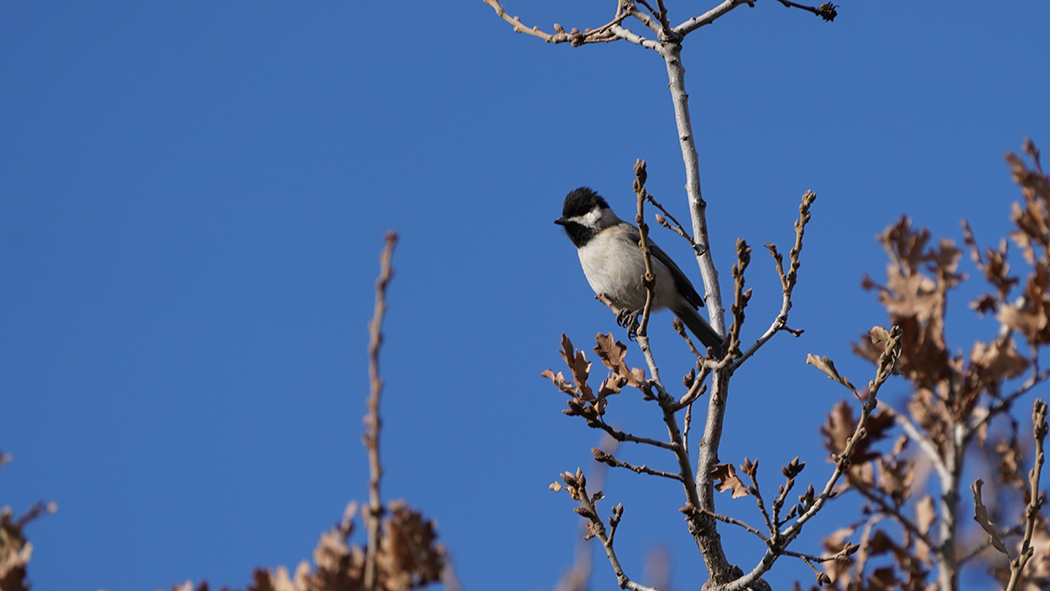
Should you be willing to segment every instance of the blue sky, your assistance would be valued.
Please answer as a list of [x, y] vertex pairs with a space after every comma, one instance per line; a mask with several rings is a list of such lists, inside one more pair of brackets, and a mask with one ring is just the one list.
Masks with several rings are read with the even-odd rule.
[[[367, 462], [359, 440], [367, 383], [365, 348], [379, 251], [386, 229], [400, 232], [383, 353], [385, 498], [404, 498], [436, 519], [466, 589], [549, 589], [571, 561], [578, 521], [568, 497], [546, 490], [560, 472], [587, 465], [597, 435], [561, 413], [564, 397], [538, 374], [558, 364], [561, 332], [589, 351], [594, 333], [618, 330], [609, 311], [593, 299], [568, 240], [554, 223], [566, 192], [582, 184], [597, 188], [625, 218], [632, 204], [631, 166], [637, 157], [649, 161], [649, 191], [684, 219], [683, 174], [663, 63], [655, 54], [625, 43], [574, 48], [515, 34], [483, 2], [354, 4], [229, 2], [2, 2], [0, 12], [0, 448], [15, 458], [0, 470], [1, 502], [21, 512], [38, 499], [57, 501], [59, 512], [32, 524], [34, 589], [160, 589], [188, 579], [242, 588], [256, 566], [292, 565], [310, 556], [319, 534], [339, 519], [347, 500], [365, 498]], [[1042, 2], [844, 2], [834, 23], [763, 0], [689, 36], [684, 52], [714, 254], [728, 294], [734, 240], [744, 236], [756, 249], [747, 283], [755, 289], [744, 337], [765, 331], [779, 306], [779, 282], [760, 245], [771, 241], [788, 250], [800, 195], [809, 188], [817, 193], [790, 325], [807, 330], [801, 339], [778, 336], [735, 377], [721, 460], [761, 459], [771, 487], [777, 467], [800, 455], [813, 482], [827, 478], [816, 427], [843, 392], [803, 363], [808, 352], [832, 356], [855, 384], [870, 380], [870, 367], [849, 354], [849, 342], [886, 317], [859, 284], [864, 273], [883, 278], [885, 258], [873, 237], [904, 212], [939, 235], [960, 238], [957, 221], [965, 216], [985, 245], [1005, 234], [1010, 202], [1018, 197], [1001, 156], [1028, 136], [1050, 151], [1045, 54], [1050, 5]], [[673, 486], [628, 474], [611, 474], [605, 494], [628, 508], [618, 538], [628, 572], [639, 573], [645, 550], [659, 544], [671, 550], [678, 589], [698, 585], [704, 570], [677, 511], [683, 500]], [[610, 2], [507, 1], [507, 10], [532, 25], [599, 26], [614, 10]], [[964, 349], [995, 331], [992, 321], [971, 322], [964, 303], [976, 285], [952, 302], [954, 346]], [[666, 376], [685, 373], [689, 360], [661, 314], [651, 330]], [[660, 433], [659, 416], [628, 394], [613, 402], [620, 419], [640, 432]], [[723, 529], [732, 559], [749, 569], [762, 550], [754, 539]], [[816, 540], [850, 518], [839, 510], [811, 525], [798, 550], [818, 551]], [[767, 578], [777, 588], [811, 577], [805, 566], [784, 562]], [[719, 498], [719, 510], [750, 520], [758, 516], [751, 501]], [[688, 270], [688, 251], [674, 235], [655, 237]], [[672, 20], [680, 21], [707, 5], [671, 1]], [[606, 564], [597, 562], [596, 589], [616, 585]], [[657, 465], [668, 459], [624, 449], [624, 459]]]

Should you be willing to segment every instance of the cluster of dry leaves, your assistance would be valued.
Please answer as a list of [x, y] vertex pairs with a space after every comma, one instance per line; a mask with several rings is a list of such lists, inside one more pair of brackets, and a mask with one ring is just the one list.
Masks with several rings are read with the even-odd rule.
[[[1019, 420], [1010, 414], [1015, 402], [1050, 375], [1040, 368], [1040, 351], [1050, 340], [1050, 182], [1039, 162], [1039, 152], [1029, 140], [1024, 147], [1033, 164], [1012, 153], [1007, 156], [1014, 180], [1021, 188], [1023, 201], [1014, 204], [1011, 218], [1017, 228], [1009, 234], [1024, 260], [1026, 273], [1016, 276], [1007, 260], [1008, 241], [982, 252], [967, 223], [962, 224], [968, 253], [993, 290], [970, 303], [978, 315], [994, 315], [1000, 327], [991, 340], [975, 342], [968, 354], [950, 349], [945, 332], [948, 293], [967, 278], [958, 269], [964, 250], [947, 238], [932, 245], [929, 231], [913, 228], [905, 217], [878, 237], [890, 258], [885, 286], [865, 278], [864, 287], [876, 290], [893, 323], [904, 329], [899, 370], [912, 392], [905, 409], [893, 409], [882, 403], [868, 422], [866, 440], [855, 450], [847, 477], [839, 492], [857, 491], [863, 498], [865, 518], [830, 535], [823, 543], [828, 551], [837, 552], [848, 539], [859, 544], [856, 554], [824, 564], [831, 587], [844, 590], [899, 589], [914, 591], [957, 588], [964, 569], [986, 583], [988, 575], [1005, 588], [1032, 591], [1050, 588], [1050, 536], [1047, 519], [1040, 511], [1045, 494], [1038, 489], [1047, 406], [1036, 400], [1033, 437], [1020, 436]], [[833, 409], [822, 429], [827, 450], [834, 455], [844, 449], [857, 424], [850, 406], [844, 402]], [[853, 347], [859, 355], [875, 362], [882, 349], [863, 339]], [[966, 492], [963, 476], [984, 475], [989, 481], [978, 480]]]
[[[441, 580], [446, 563], [445, 549], [436, 542], [435, 524], [399, 500], [389, 503], [389, 517], [383, 520], [379, 551], [377, 555], [377, 591], [407, 591]], [[347, 542], [354, 529], [353, 517], [358, 513], [357, 503], [352, 502], [348, 507], [343, 521], [322, 535], [314, 552], [312, 569], [307, 561], [301, 561], [292, 574], [283, 566], [269, 570], [257, 569], [253, 574], [253, 581], [244, 591], [364, 591], [365, 548]], [[173, 591], [209, 591], [209, 585], [205, 581], [195, 586], [189, 582], [171, 587]]]
[[[377, 572], [376, 591], [408, 591], [445, 579], [447, 589], [450, 585], [445, 573], [448, 561], [444, 547], [436, 542], [436, 524], [400, 501], [392, 501], [387, 507], [389, 515], [382, 522], [382, 532], [376, 559]], [[314, 552], [313, 569], [306, 560], [300, 562], [292, 574], [283, 566], [276, 569], [257, 569], [245, 591], [364, 591], [365, 548], [348, 542], [354, 527], [353, 517], [358, 514], [357, 503], [351, 503], [342, 522], [322, 535]], [[30, 591], [26, 569], [34, 549], [23, 533], [24, 526], [44, 514], [55, 512], [55, 504], [38, 503], [17, 519], [13, 518], [10, 506], [0, 510], [0, 591]], [[172, 587], [172, 591], [207, 591], [211, 588], [205, 581], [195, 585], [189, 581]]]
[[566, 415], [583, 417], [591, 427], [600, 427], [601, 418], [605, 413], [608, 396], [619, 393], [625, 386], [641, 389], [646, 396], [651, 396], [650, 386], [646, 380], [644, 370], [637, 368], [631, 368], [624, 362], [627, 348], [623, 343], [616, 341], [611, 332], [596, 336], [597, 346], [592, 349], [610, 371], [610, 375], [601, 381], [596, 392], [588, 383], [591, 365], [582, 351], [576, 350], [570, 339], [563, 334], [560, 353], [570, 372], [573, 381], [567, 381], [562, 372], [555, 373], [550, 369], [544, 370], [540, 375], [551, 380], [559, 390], [569, 395], [568, 404], [569, 408], [563, 411]]
[[[380, 258], [381, 271], [376, 286], [376, 310], [370, 326], [370, 343], [369, 347], [371, 390], [367, 405], [365, 445], [370, 457], [370, 503], [359, 510], [356, 501], [349, 504], [340, 523], [322, 535], [314, 552], [313, 569], [304, 559], [291, 575], [286, 567], [255, 570], [246, 591], [407, 591], [442, 580], [449, 591], [458, 591], [444, 547], [437, 543], [436, 524], [400, 500], [384, 504], [379, 497], [379, 482], [382, 472], [379, 462], [379, 393], [383, 388], [378, 373], [378, 352], [382, 340], [381, 327], [386, 305], [386, 289], [392, 275], [390, 263], [397, 236], [390, 231]], [[29, 591], [26, 569], [33, 547], [22, 535], [24, 525], [46, 512], [55, 512], [54, 504], [46, 505], [39, 503], [15, 521], [8, 506], [0, 510], [0, 591]], [[372, 544], [356, 545], [349, 542], [357, 515], [363, 518]], [[172, 591], [208, 591], [209, 586], [205, 581], [195, 585], [189, 581], [172, 586]], [[0, 453], [0, 465], [10, 458]]]
[[[0, 511], [0, 591], [28, 591], [30, 585], [27, 578], [26, 569], [32, 555], [33, 547], [23, 534], [24, 527], [30, 522], [47, 513], [54, 513], [58, 507], [53, 503], [37, 503], [24, 514], [14, 519], [11, 507], [5, 505]], [[0, 464], [6, 463], [11, 457], [0, 452]]]

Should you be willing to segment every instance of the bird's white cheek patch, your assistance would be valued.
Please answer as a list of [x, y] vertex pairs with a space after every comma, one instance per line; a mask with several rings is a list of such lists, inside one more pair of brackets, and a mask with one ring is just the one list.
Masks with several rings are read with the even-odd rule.
[[601, 212], [599, 208], [594, 208], [582, 217], [582, 224], [589, 227], [596, 227], [598, 222], [601, 217]]

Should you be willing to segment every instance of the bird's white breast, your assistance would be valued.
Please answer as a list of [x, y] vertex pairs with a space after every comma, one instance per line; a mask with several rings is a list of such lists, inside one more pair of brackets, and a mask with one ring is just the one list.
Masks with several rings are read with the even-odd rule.
[[[588, 282], [596, 294], [605, 294], [617, 307], [640, 311], [645, 305], [646, 291], [642, 283], [642, 277], [645, 273], [644, 259], [638, 245], [630, 239], [628, 234], [611, 228], [597, 234], [586, 244], [577, 251]], [[654, 308], [666, 307], [667, 303], [674, 301], [672, 281], [658, 282]], [[657, 275], [666, 278], [670, 276], [663, 264], [653, 257], [652, 262]]]

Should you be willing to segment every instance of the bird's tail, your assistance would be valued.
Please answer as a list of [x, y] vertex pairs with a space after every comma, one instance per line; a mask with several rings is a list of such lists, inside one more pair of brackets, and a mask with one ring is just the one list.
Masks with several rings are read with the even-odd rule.
[[723, 353], [723, 337], [717, 333], [703, 317], [694, 309], [688, 308], [683, 310], [674, 310], [675, 314], [702, 343], [705, 347], [713, 349], [716, 357], [721, 357]]

